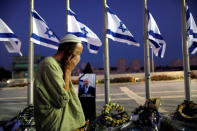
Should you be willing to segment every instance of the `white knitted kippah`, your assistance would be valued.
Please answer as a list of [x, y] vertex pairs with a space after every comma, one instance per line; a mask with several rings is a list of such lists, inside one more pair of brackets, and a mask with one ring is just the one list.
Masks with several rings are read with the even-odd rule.
[[71, 34], [69, 34], [65, 35], [60, 41], [60, 44], [71, 42], [79, 43], [83, 43], [82, 42], [80, 38], [76, 36]]

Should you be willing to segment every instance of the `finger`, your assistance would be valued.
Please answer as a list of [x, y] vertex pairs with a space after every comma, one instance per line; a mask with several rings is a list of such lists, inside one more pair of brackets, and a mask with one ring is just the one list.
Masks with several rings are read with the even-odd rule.
[[68, 59], [68, 61], [71, 61], [72, 60], [72, 56], [69, 56]]

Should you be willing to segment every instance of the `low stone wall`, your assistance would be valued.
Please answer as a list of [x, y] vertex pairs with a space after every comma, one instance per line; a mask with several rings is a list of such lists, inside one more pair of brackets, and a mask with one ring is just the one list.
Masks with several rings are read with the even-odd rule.
[[[145, 74], [143, 73], [127, 73], [125, 74], [112, 74], [110, 75], [110, 79], [125, 77], [129, 77], [140, 78], [144, 78], [145, 76]], [[184, 76], [184, 72], [182, 71], [171, 71], [167, 72], [157, 72], [151, 73], [151, 76], [163, 75], [175, 77], [182, 77]], [[104, 79], [104, 75], [96, 75], [96, 80], [102, 80]], [[78, 80], [78, 76], [72, 76], [72, 80]]]

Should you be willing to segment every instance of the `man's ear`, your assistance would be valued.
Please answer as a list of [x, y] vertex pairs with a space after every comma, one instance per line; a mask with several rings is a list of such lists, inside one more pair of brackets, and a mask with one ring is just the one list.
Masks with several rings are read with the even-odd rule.
[[64, 56], [64, 50], [60, 51], [58, 53], [62, 56]]

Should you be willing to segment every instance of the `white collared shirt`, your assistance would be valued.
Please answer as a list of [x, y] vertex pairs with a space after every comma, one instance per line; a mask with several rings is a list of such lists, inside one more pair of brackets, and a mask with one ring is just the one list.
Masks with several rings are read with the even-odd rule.
[[90, 86], [86, 87], [85, 88], [85, 94], [87, 94], [89, 87]]

